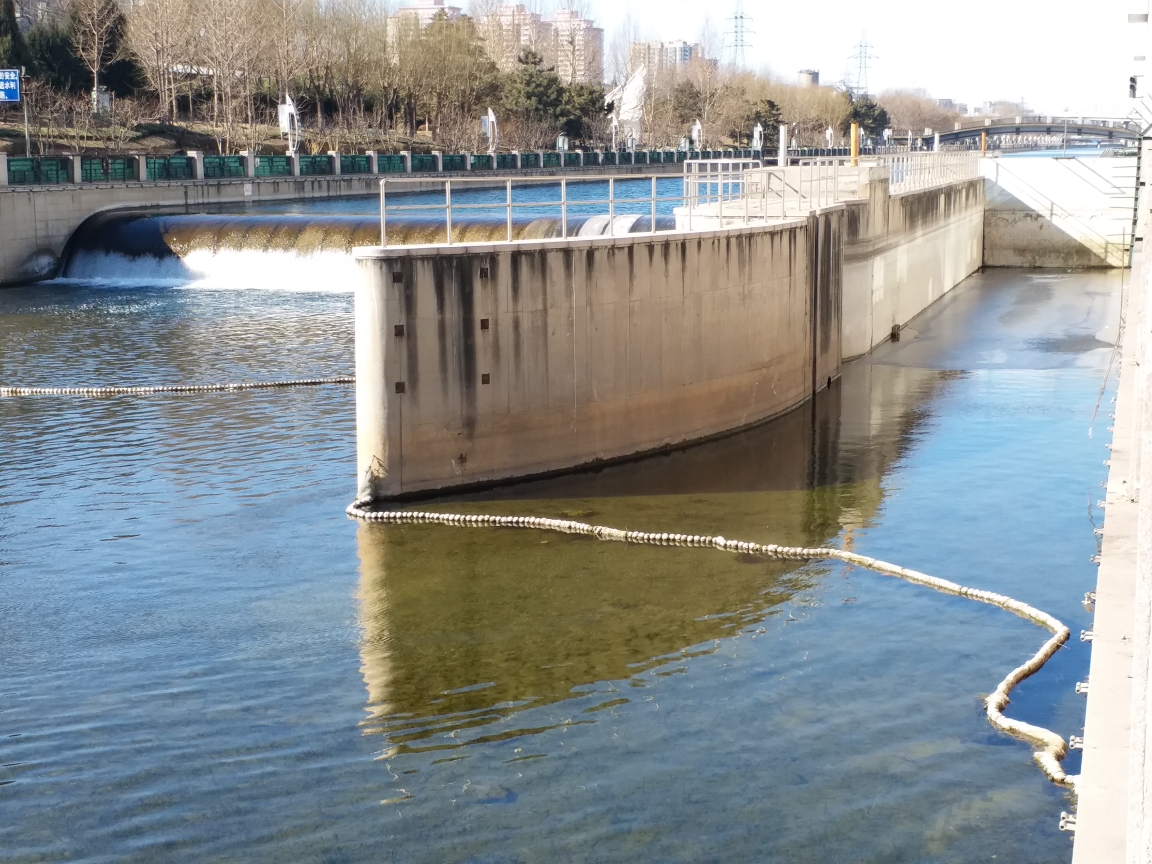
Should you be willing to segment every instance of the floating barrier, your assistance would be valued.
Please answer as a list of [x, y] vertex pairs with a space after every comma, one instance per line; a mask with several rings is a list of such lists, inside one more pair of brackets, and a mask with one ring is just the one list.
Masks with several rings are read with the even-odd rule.
[[713, 536], [628, 531], [574, 521], [539, 517], [454, 514], [420, 511], [366, 509], [368, 502], [356, 501], [345, 510], [349, 516], [371, 523], [417, 523], [472, 527], [527, 528], [590, 536], [599, 540], [665, 546], [709, 547], [724, 551], [803, 561], [825, 559], [838, 560], [939, 591], [1001, 608], [1048, 630], [1053, 634], [1029, 660], [1011, 671], [984, 701], [987, 717], [993, 727], [1033, 745], [1033, 760], [1053, 783], [1074, 788], [1077, 777], [1064, 772], [1060, 763], [1067, 753], [1067, 744], [1060, 736], [1044, 728], [1006, 717], [1002, 712], [1010, 702], [1009, 694], [1023, 680], [1036, 673], [1070, 636], [1069, 628], [1053, 616], [1015, 599], [996, 593], [972, 588], [852, 552], [828, 547], [806, 548], [753, 543]]
[[171, 393], [190, 393], [268, 389], [296, 387], [307, 387], [355, 384], [355, 377], [335, 377], [335, 378], [301, 379], [267, 382], [244, 382], [197, 385], [174, 385], [107, 387], [16, 387], [0, 386], [0, 397], [39, 396], [67, 396], [102, 397], [124, 395], [145, 395]]

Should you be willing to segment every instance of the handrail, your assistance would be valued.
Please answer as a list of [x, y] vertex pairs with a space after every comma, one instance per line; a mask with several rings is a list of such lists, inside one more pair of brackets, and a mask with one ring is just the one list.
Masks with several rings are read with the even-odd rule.
[[[380, 204], [381, 244], [388, 245], [387, 221], [397, 213], [444, 213], [444, 240], [449, 245], [455, 242], [454, 222], [460, 213], [503, 211], [505, 242], [513, 242], [515, 212], [556, 208], [561, 239], [572, 239], [569, 221], [575, 207], [579, 214], [602, 218], [607, 210], [606, 234], [616, 236], [618, 212], [625, 207], [627, 216], [649, 216], [647, 234], [657, 233], [658, 204], [675, 203], [676, 230], [694, 230], [783, 220], [843, 201], [858, 200], [869, 168], [884, 166], [894, 177], [890, 187], [893, 193], [979, 177], [979, 153], [956, 151], [858, 156], [822, 156], [800, 159], [798, 164], [786, 167], [766, 166], [759, 159], [702, 159], [685, 161], [681, 195], [659, 194], [654, 175], [618, 174], [572, 177], [536, 174], [503, 181], [503, 200], [470, 201], [453, 196], [453, 192], [474, 184], [495, 187], [490, 176], [439, 178], [444, 198], [430, 203], [396, 203], [387, 196], [394, 187], [428, 183], [429, 177], [392, 176], [380, 179]], [[516, 201], [513, 197], [514, 182], [527, 186], [554, 184], [559, 187], [559, 197]], [[607, 183], [607, 196], [571, 197], [569, 184]], [[618, 194], [618, 184], [628, 193], [647, 184], [647, 195]], [[601, 210], [588, 215], [588, 208]]]

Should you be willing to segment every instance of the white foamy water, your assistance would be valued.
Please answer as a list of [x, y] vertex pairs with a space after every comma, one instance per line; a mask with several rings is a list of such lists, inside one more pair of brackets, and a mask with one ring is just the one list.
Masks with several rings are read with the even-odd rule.
[[117, 252], [80, 251], [68, 265], [62, 281], [120, 287], [176, 287], [215, 290], [270, 290], [304, 292], [351, 292], [360, 275], [353, 255], [344, 252], [326, 251], [304, 254], [281, 250], [199, 249], [181, 257], [128, 256]]

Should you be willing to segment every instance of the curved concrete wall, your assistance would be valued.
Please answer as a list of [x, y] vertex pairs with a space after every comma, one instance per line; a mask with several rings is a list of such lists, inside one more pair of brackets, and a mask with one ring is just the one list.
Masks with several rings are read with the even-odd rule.
[[794, 407], [839, 373], [843, 206], [776, 226], [625, 238], [360, 250], [365, 283], [357, 289], [357, 408], [359, 491], [363, 497], [386, 497], [538, 474], [682, 444], [758, 422]]
[[545, 473], [671, 447], [763, 421], [803, 403], [838, 374], [841, 358], [866, 352], [981, 266], [984, 186], [981, 179], [890, 197], [886, 175], [881, 168], [869, 179], [864, 199], [772, 225], [616, 238], [357, 250], [364, 278], [356, 294], [358, 490], [361, 497], [385, 498]]

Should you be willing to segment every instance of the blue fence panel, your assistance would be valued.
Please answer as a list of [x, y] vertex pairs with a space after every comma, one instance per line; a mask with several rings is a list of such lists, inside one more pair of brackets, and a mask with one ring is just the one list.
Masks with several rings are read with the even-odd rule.
[[278, 155], [258, 155], [254, 174], [258, 177], [270, 177], [293, 176], [293, 169], [290, 157]]
[[342, 154], [339, 156], [340, 162], [340, 174], [371, 174], [371, 161], [367, 155], [353, 154]]
[[204, 179], [217, 179], [242, 178], [247, 175], [246, 166], [246, 157], [237, 155], [230, 156], [203, 156]]
[[377, 167], [378, 173], [406, 173], [407, 169], [405, 156], [397, 154], [378, 154], [377, 159]]
[[138, 179], [137, 159], [133, 157], [81, 157], [81, 182], [102, 182], [133, 181]]
[[301, 155], [297, 157], [299, 161], [299, 174], [302, 176], [321, 176], [334, 174], [332, 159], [329, 155]]
[[71, 182], [71, 174], [72, 160], [65, 157], [33, 157], [29, 158], [9, 158], [8, 163], [8, 184], [54, 184]]

